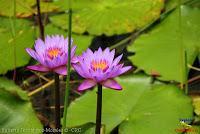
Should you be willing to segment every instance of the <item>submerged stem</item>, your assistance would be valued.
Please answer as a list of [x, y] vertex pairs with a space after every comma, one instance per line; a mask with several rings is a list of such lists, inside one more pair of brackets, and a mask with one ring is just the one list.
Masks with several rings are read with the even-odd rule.
[[59, 76], [56, 72], [55, 75], [55, 125], [58, 130], [60, 129], [60, 89]]
[[[65, 129], [66, 129], [67, 118], [67, 114], [69, 99], [70, 83], [70, 77], [71, 61], [71, 42], [72, 44], [71, 40], [72, 28], [71, 30], [72, 26], [72, 15], [71, 2], [72, 1], [68, 0], [69, 12], [68, 11], [69, 16], [67, 17], [69, 17], [68, 30], [68, 56], [67, 71], [66, 87], [65, 93], [64, 104], [63, 122], [63, 129]], [[67, 132], [64, 130], [64, 134], [65, 133]]]
[[187, 66], [191, 69], [198, 71], [200, 71], [200, 68], [192, 66], [193, 65], [188, 64]]
[[37, 18], [38, 21], [40, 33], [40, 37], [41, 37], [43, 41], [44, 39], [44, 27], [42, 21], [40, 7], [40, 0], [36, 0], [37, 6], [37, 12], [38, 20]]
[[97, 99], [97, 104], [96, 119], [96, 127], [95, 134], [100, 134], [101, 132], [101, 123], [102, 109], [102, 85], [98, 84]]

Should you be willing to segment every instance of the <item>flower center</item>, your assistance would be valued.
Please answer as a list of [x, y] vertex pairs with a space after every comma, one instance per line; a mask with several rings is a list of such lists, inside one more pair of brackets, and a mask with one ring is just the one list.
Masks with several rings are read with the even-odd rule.
[[48, 50], [47, 53], [49, 58], [52, 59], [58, 56], [58, 55], [62, 55], [62, 53], [60, 49], [58, 48], [52, 48]]
[[104, 73], [108, 68], [108, 64], [106, 60], [101, 60], [103, 59], [99, 60], [92, 60], [91, 64], [91, 68], [95, 71], [99, 70], [99, 69], [103, 71]]

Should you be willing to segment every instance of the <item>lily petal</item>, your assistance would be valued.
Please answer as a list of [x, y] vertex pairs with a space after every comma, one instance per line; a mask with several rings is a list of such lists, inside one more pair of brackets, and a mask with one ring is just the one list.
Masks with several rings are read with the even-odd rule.
[[112, 64], [113, 64], [113, 66], [117, 65], [120, 61], [123, 55], [122, 53], [121, 55], [120, 55], [116, 58], [114, 60]]
[[78, 64], [80, 63], [75, 63], [77, 64], [72, 64], [72, 66], [76, 71], [78, 74], [84, 78], [87, 78], [83, 70], [82, 71], [82, 67]]
[[119, 75], [120, 75], [128, 71], [133, 67], [131, 66], [126, 66], [122, 68]]
[[78, 88], [78, 91], [83, 91], [96, 85], [96, 82], [90, 79], [85, 79], [87, 80], [84, 80]]
[[42, 54], [45, 50], [45, 45], [43, 41], [44, 40], [41, 40], [40, 38], [36, 40], [35, 43], [35, 49], [38, 54]]
[[67, 67], [65, 66], [62, 66], [58, 67], [52, 70], [55, 72], [61, 75], [67, 75]]
[[72, 58], [75, 54], [75, 53], [77, 46], [73, 46], [71, 50], [71, 56]]
[[30, 48], [26, 48], [27, 53], [36, 60], [38, 60], [38, 56], [36, 52], [32, 49]]
[[108, 79], [108, 80], [102, 82], [101, 84], [105, 87], [118, 90], [122, 90], [122, 88], [116, 81], [112, 79]]
[[38, 65], [27, 66], [27, 69], [37, 71], [46, 72], [50, 71], [50, 69], [40, 64]]
[[75, 56], [71, 58], [71, 63], [78, 63], [79, 61], [77, 56]]

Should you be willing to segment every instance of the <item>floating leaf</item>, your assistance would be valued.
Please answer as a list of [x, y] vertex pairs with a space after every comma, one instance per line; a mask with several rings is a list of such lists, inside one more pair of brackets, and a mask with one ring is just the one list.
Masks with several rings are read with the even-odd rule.
[[[41, 7], [41, 13], [52, 12], [56, 13], [54, 12], [59, 11], [59, 7], [54, 4], [53, 2], [47, 2], [49, 1], [44, 2], [46, 1], [41, 1], [40, 5]], [[36, 11], [37, 11], [36, 7], [35, 10]], [[35, 1], [36, 0], [34, 0], [34, 1]]]
[[70, 128], [67, 128], [67, 134], [75, 134], [73, 133], [82, 134], [94, 134], [95, 124], [93, 123], [89, 123], [79, 126], [74, 126]]
[[[101, 0], [103, 1], [95, 0], [74, 0], [72, 5], [74, 10], [74, 12], [72, 20], [72, 31], [78, 33], [83, 33], [87, 31], [91, 34], [97, 35], [106, 34], [106, 35], [121, 34], [131, 32], [137, 29], [140, 29], [159, 17], [161, 9], [162, 9], [164, 4], [164, 0], [126, 0], [122, 1], [116, 0]], [[66, 15], [60, 14], [62, 15], [57, 15], [53, 16], [50, 18], [52, 22], [53, 23], [58, 26], [64, 29], [68, 28], [66, 26], [68, 22]], [[60, 3], [63, 5], [64, 0], [60, 0]]]
[[[32, 6], [34, 5], [34, 0], [16, 0], [16, 15], [19, 17], [27, 17], [34, 13], [34, 12], [31, 7]], [[0, 0], [0, 15], [7, 16], [13, 16], [14, 14], [14, 0]]]
[[[35, 114], [31, 106], [31, 104], [30, 102], [26, 102], [10, 94], [6, 91], [2, 89], [0, 89], [0, 108], [1, 106], [0, 113], [0, 117], [1, 115], [0, 122], [0, 129], [1, 133], [8, 133], [10, 129], [16, 129], [15, 134], [21, 134], [24, 130], [26, 133], [33, 134], [40, 134], [42, 129], [42, 126], [40, 122], [35, 115]], [[4, 132], [7, 130], [8, 132]]]
[[[28, 17], [32, 16], [32, 15], [37, 13], [36, 0], [16, 0], [16, 16], [21, 18]], [[0, 0], [0, 15], [5, 16], [10, 16], [8, 17], [14, 16], [14, 0]], [[52, 2], [47, 2], [44, 0], [40, 0], [41, 12], [42, 13], [47, 12], [58, 11], [58, 6], [54, 5], [54, 3]]]
[[190, 0], [192, 1], [188, 2], [190, 6], [195, 7], [196, 7], [200, 8], [200, 1], [198, 0]]
[[[171, 85], [159, 85], [152, 87], [152, 89], [148, 92], [143, 93], [143, 95], [138, 99], [137, 103], [131, 112], [129, 116], [120, 126], [119, 130], [120, 134], [128, 134], [132, 133], [139, 134], [143, 134], [147, 133], [152, 134], [156, 133], [169, 134], [176, 134], [175, 130], [181, 127], [180, 122], [181, 120], [192, 119], [193, 107], [192, 109], [191, 103], [187, 97], [176, 87]], [[182, 108], [183, 105], [186, 108]], [[188, 109], [187, 111], [185, 110]], [[160, 122], [165, 122], [163, 123]]]
[[25, 91], [21, 90], [19, 86], [18, 88], [18, 86], [14, 84], [14, 82], [2, 77], [0, 77], [0, 89], [3, 89], [11, 93], [11, 94], [19, 97], [23, 100], [29, 100], [29, 99]]
[[200, 116], [200, 97], [198, 96], [194, 96], [192, 97], [193, 99], [194, 112], [199, 116]]
[[[159, 24], [152, 29], [149, 33], [141, 35], [128, 49], [130, 51], [134, 51], [135, 55], [130, 58], [134, 64], [140, 68], [145, 70], [150, 75], [152, 71], [157, 72], [161, 75], [160, 79], [165, 80], [174, 80], [180, 82], [185, 74], [181, 71], [183, 67], [181, 63], [181, 52], [180, 35], [179, 24], [177, 19], [178, 17], [178, 10], [176, 10], [170, 14]], [[181, 26], [182, 32], [184, 49], [186, 49], [188, 61], [189, 64], [192, 64], [198, 53], [198, 49], [200, 46], [200, 9], [194, 9], [189, 7], [183, 6], [182, 9], [182, 28]]]
[[[15, 68], [15, 58], [16, 58], [16, 67], [19, 67], [24, 65], [27, 64], [30, 59], [30, 56], [26, 53], [25, 48], [29, 47], [33, 47], [32, 46], [34, 42], [34, 27], [33, 27], [31, 22], [23, 19], [17, 19], [16, 22], [16, 26], [15, 30], [16, 34], [16, 43], [14, 43], [14, 40], [12, 34], [11, 26], [12, 20], [10, 19], [1, 17], [0, 20], [0, 27], [4, 28], [4, 30], [1, 30], [0, 35], [0, 59], [0, 74], [3, 74], [7, 72], [7, 71]], [[16, 47], [16, 57], [14, 58], [15, 54], [14, 55], [14, 50]]]
[[[169, 10], [178, 6], [179, 4], [179, 0], [167, 0], [166, 3], [165, 8], [166, 6], [166, 10]], [[186, 3], [190, 0], [181, 0], [182, 5], [184, 3]]]
[[[121, 84], [124, 89], [121, 91], [116, 91], [109, 89], [103, 89], [102, 125], [103, 123], [106, 128], [106, 133], [110, 133], [114, 128], [120, 125], [120, 132], [123, 134], [128, 134], [132, 133], [137, 134], [143, 134], [150, 133], [154, 134], [162, 132], [164, 134], [173, 134], [178, 126], [179, 122], [181, 118], [192, 118], [193, 112], [191, 101], [181, 90], [176, 87], [172, 85], [167, 85], [160, 83], [154, 84], [150, 84], [151, 78], [139, 75], [132, 77], [126, 77], [118, 78], [117, 81]], [[68, 116], [68, 126], [75, 126], [91, 122], [95, 123], [96, 107], [96, 92], [95, 90], [89, 91], [79, 98], [71, 103], [69, 107]]]
[[[37, 118], [32, 107], [30, 102], [26, 99], [24, 98], [28, 98], [26, 94], [20, 88], [15, 85], [14, 84], [14, 83], [3, 78], [0, 78], [0, 108], [1, 106], [0, 113], [0, 133], [8, 134], [13, 133], [18, 134], [24, 133], [31, 134], [40, 134], [42, 129], [42, 126], [40, 122]], [[15, 96], [17, 95], [13, 93], [15, 92], [21, 97]]]

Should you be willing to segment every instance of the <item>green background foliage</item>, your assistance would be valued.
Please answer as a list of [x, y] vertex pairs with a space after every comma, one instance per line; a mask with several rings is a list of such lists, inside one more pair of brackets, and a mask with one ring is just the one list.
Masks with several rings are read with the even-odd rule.
[[[140, 36], [128, 49], [135, 52], [136, 54], [130, 58], [134, 63], [134, 64], [143, 69], [148, 73], [157, 72], [161, 75], [160, 79], [165, 80], [173, 80], [181, 82], [182, 78], [181, 69], [183, 66], [181, 63], [182, 58], [181, 53], [182, 50], [181, 38], [184, 46], [184, 50], [186, 50], [188, 64], [193, 64], [194, 60], [198, 55], [198, 51], [200, 47], [200, 26], [199, 28], [200, 19], [196, 17], [200, 14], [200, 9], [194, 9], [189, 7], [183, 6], [182, 9], [182, 18], [181, 16], [182, 23], [181, 30], [179, 27], [179, 23], [176, 18], [178, 18], [179, 15], [177, 10], [174, 11], [161, 21], [161, 23], [157, 25], [151, 30], [147, 33]], [[145, 60], [142, 59], [146, 56]], [[182, 34], [181, 36], [180, 31]]]
[[[72, 7], [73, 11], [72, 22], [72, 35], [74, 44], [78, 46], [76, 54], [79, 55], [89, 47], [108, 47], [107, 45], [98, 43], [91, 45], [95, 39], [102, 38], [102, 42], [111, 37], [117, 37], [122, 36], [125, 43], [116, 45], [116, 49], [119, 51], [127, 47], [128, 58], [131, 64], [144, 71], [142, 74], [131, 73], [122, 77], [116, 79], [122, 86], [124, 90], [118, 92], [104, 88], [103, 91], [103, 110], [102, 121], [104, 128], [106, 134], [118, 129], [119, 134], [175, 134], [177, 128], [184, 128], [180, 123], [180, 119], [194, 119], [193, 110], [198, 117], [199, 115], [199, 100], [197, 96], [192, 104], [191, 98], [183, 93], [183, 91], [176, 85], [183, 82], [183, 79], [187, 78], [189, 70], [185, 74], [184, 58], [182, 54], [186, 51], [187, 55], [187, 64], [193, 65], [194, 61], [200, 55], [200, 5], [200, 0], [182, 0], [181, 13], [181, 18], [178, 9], [178, 0], [122, 0], [72, 0]], [[36, 128], [40, 129], [43, 127], [36, 115], [26, 91], [23, 90], [13, 82], [6, 78], [8, 71], [12, 71], [16, 68], [22, 68], [23, 71], [26, 65], [30, 62], [31, 57], [26, 53], [25, 48], [34, 48], [34, 42], [39, 36], [38, 21], [36, 15], [37, 13], [35, 0], [16, 0], [16, 19], [14, 16], [14, 0], [0, 0], [0, 74], [5, 76], [0, 76], [0, 118], [0, 129], [5, 128], [12, 128], [16, 129], [23, 128]], [[71, 102], [69, 108], [67, 122], [67, 128], [81, 128], [83, 134], [93, 134], [95, 126], [96, 100], [96, 88], [85, 93]], [[66, 37], [68, 32], [68, 23], [67, 0], [57, 0], [49, 1], [41, 0], [41, 9], [43, 21], [45, 28], [45, 35], [60, 34]], [[160, 75], [153, 83], [150, 75], [155, 72]], [[135, 54], [129, 56], [132, 51]], [[129, 36], [124, 38], [124, 34]], [[31, 132], [35, 134], [39, 132]], [[197, 128], [200, 126], [193, 126]]]
[[[0, 108], [1, 106], [0, 113], [0, 133], [4, 133], [11, 134], [9, 133], [21, 134], [24, 130], [24, 133], [36, 134], [40, 134], [42, 129], [42, 125], [36, 116], [31, 104], [26, 93], [27, 92], [25, 92], [17, 86], [11, 81], [4, 78], [0, 78]], [[15, 132], [10, 132], [13, 131]], [[15, 130], [16, 128], [16, 132]]]
[[[109, 89], [103, 89], [102, 124], [106, 125], [106, 133], [108, 133], [112, 130], [119, 125], [119, 133], [124, 134], [136, 133], [134, 134], [154, 133], [158, 134], [161, 132], [164, 134], [173, 134], [179, 126], [180, 119], [188, 118], [192, 118], [193, 116], [192, 112], [193, 110], [190, 99], [178, 88], [172, 85], [168, 85], [157, 82], [155, 84], [151, 84], [151, 79], [152, 78], [140, 75], [133, 76], [129, 76], [116, 79], [123, 86], [123, 90], [117, 92], [113, 90]], [[68, 126], [74, 126], [90, 122], [95, 123], [96, 103], [96, 90], [86, 92], [82, 97], [81, 97], [71, 103], [68, 113]], [[160, 122], [164, 122], [163, 124]]]

